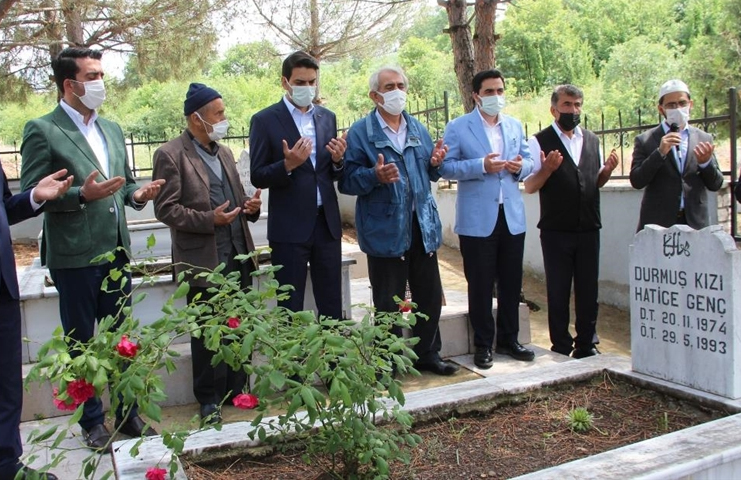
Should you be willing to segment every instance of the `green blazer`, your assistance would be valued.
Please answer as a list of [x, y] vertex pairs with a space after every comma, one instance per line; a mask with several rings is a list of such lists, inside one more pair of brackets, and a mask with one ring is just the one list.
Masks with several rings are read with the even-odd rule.
[[[87, 267], [96, 256], [115, 249], [120, 236], [122, 246], [129, 251], [130, 241], [124, 210], [124, 204], [140, 210], [144, 205], [134, 203], [132, 196], [138, 188], [128, 165], [124, 136], [119, 124], [98, 117], [96, 123], [104, 137], [109, 157], [110, 176], [123, 176], [126, 180], [125, 186], [111, 196], [83, 204], [79, 200], [79, 190], [88, 175], [95, 170], [101, 171], [96, 181], [102, 181], [106, 178], [89, 144], [70, 117], [61, 107], [57, 106], [52, 112], [40, 118], [29, 121], [25, 126], [21, 150], [22, 159], [21, 178], [21, 189], [24, 191], [33, 187], [44, 177], [64, 168], [75, 177], [73, 185], [61, 198], [44, 203], [44, 223], [40, 251], [41, 263], [51, 269]], [[114, 201], [118, 211], [117, 217]]]

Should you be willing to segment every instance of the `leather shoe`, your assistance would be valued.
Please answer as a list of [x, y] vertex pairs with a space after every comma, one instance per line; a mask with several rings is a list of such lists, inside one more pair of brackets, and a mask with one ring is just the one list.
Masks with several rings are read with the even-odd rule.
[[94, 426], [89, 430], [82, 430], [85, 443], [89, 448], [100, 453], [112, 453], [111, 440], [111, 435], [103, 423]]
[[155, 436], [159, 434], [151, 427], [146, 425], [144, 421], [137, 415], [124, 422], [120, 419], [117, 419], [115, 423], [115, 427], [118, 432], [133, 438], [138, 438], [144, 436]]
[[477, 347], [474, 356], [474, 363], [478, 368], [485, 369], [490, 369], [493, 365], [493, 356], [491, 348], [483, 347]]
[[531, 350], [524, 347], [516, 341], [510, 343], [505, 345], [497, 345], [495, 351], [498, 354], [508, 355], [517, 360], [526, 361], [533, 361], [535, 356], [534, 351]]
[[572, 357], [576, 359], [586, 358], [589, 357], [601, 354], [595, 346], [587, 349], [578, 348], [572, 352]]
[[[6, 470], [3, 470], [0, 474], [0, 479], [5, 480], [12, 480], [16, 479], [23, 480], [37, 479], [42, 480], [58, 480], [57, 476], [51, 473], [42, 473], [30, 467], [26, 466], [19, 462], [6, 476]], [[21, 472], [20, 476], [17, 472]]]
[[438, 375], [447, 376], [453, 375], [459, 370], [459, 366], [451, 362], [445, 361], [438, 357], [429, 361], [421, 362], [417, 362], [414, 367], [420, 371], [429, 371]]
[[214, 425], [222, 423], [222, 418], [220, 409], [218, 405], [214, 404], [201, 404], [200, 409], [201, 425]]

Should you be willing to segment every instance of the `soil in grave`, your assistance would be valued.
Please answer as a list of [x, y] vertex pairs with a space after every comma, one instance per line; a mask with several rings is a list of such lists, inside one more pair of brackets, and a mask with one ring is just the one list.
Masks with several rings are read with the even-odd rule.
[[[451, 479], [509, 478], [589, 456], [723, 417], [730, 413], [693, 404], [604, 374], [583, 383], [559, 386], [532, 392], [513, 398], [487, 413], [475, 412], [462, 415], [444, 416], [416, 425], [413, 430], [423, 438], [422, 444], [412, 450], [410, 465], [392, 465], [392, 478], [422, 480]], [[187, 477], [192, 480], [289, 479], [322, 479], [335, 478], [326, 474], [330, 464], [324, 459], [315, 459], [311, 467], [302, 462], [300, 449], [260, 458], [245, 457], [220, 461], [209, 465], [186, 464]], [[567, 419], [569, 412], [583, 406], [593, 417], [593, 428], [583, 433], [573, 431]]]

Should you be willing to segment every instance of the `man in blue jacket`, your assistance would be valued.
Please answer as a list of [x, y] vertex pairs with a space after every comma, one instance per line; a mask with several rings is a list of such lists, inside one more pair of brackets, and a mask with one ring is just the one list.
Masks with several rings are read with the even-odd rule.
[[438, 325], [442, 304], [442, 288], [436, 252], [442, 241], [442, 228], [429, 183], [440, 178], [437, 168], [442, 164], [447, 150], [439, 140], [436, 146], [423, 125], [404, 111], [408, 81], [402, 70], [395, 67], [384, 67], [371, 75], [369, 96], [377, 106], [369, 115], [354, 123], [349, 131], [345, 156], [345, 174], [337, 184], [341, 193], [358, 196], [356, 206], [356, 227], [361, 250], [367, 254], [368, 269], [376, 310], [382, 312], [399, 311], [393, 296], [403, 297], [408, 281], [412, 299], [429, 319], [420, 321], [413, 327], [413, 334], [421, 340], [413, 347], [418, 358], [415, 368], [443, 375], [452, 375], [460, 369], [457, 365], [442, 360], [439, 354], [441, 343]]
[[[526, 224], [524, 204], [519, 189], [519, 182], [530, 174], [533, 165], [521, 123], [517, 120], [500, 113], [504, 105], [505, 79], [498, 69], [478, 72], [473, 79], [473, 96], [477, 106], [473, 111], [450, 122], [445, 130], [444, 141], [449, 147], [449, 153], [439, 171], [442, 178], [458, 180], [455, 231], [458, 235], [468, 287], [469, 318], [474, 332], [474, 362], [477, 367], [488, 370], [493, 364], [492, 347], [496, 337], [496, 353], [508, 355], [518, 360], [529, 361], [534, 360], [534, 352], [518, 344], [519, 322], [519, 309]], [[496, 282], [497, 288], [497, 311], [496, 326], [492, 313], [492, 293]]]

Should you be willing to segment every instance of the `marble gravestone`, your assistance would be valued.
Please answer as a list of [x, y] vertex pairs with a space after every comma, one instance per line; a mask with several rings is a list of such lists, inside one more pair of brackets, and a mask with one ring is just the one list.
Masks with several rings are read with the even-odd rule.
[[735, 321], [741, 321], [741, 300], [738, 295], [741, 287], [741, 251], [737, 250], [734, 239], [717, 224], [698, 231], [682, 224], [668, 228], [650, 225], [635, 235], [630, 251], [630, 282], [632, 367], [634, 371], [733, 399], [741, 398], [741, 371], [739, 363], [741, 352], [741, 339], [735, 329]]
[[[237, 169], [247, 197], [252, 197], [256, 191], [256, 187], [253, 186], [250, 180], [250, 157], [249, 153], [246, 149], [242, 151], [237, 162]], [[265, 209], [267, 201], [263, 203], [263, 209]]]

